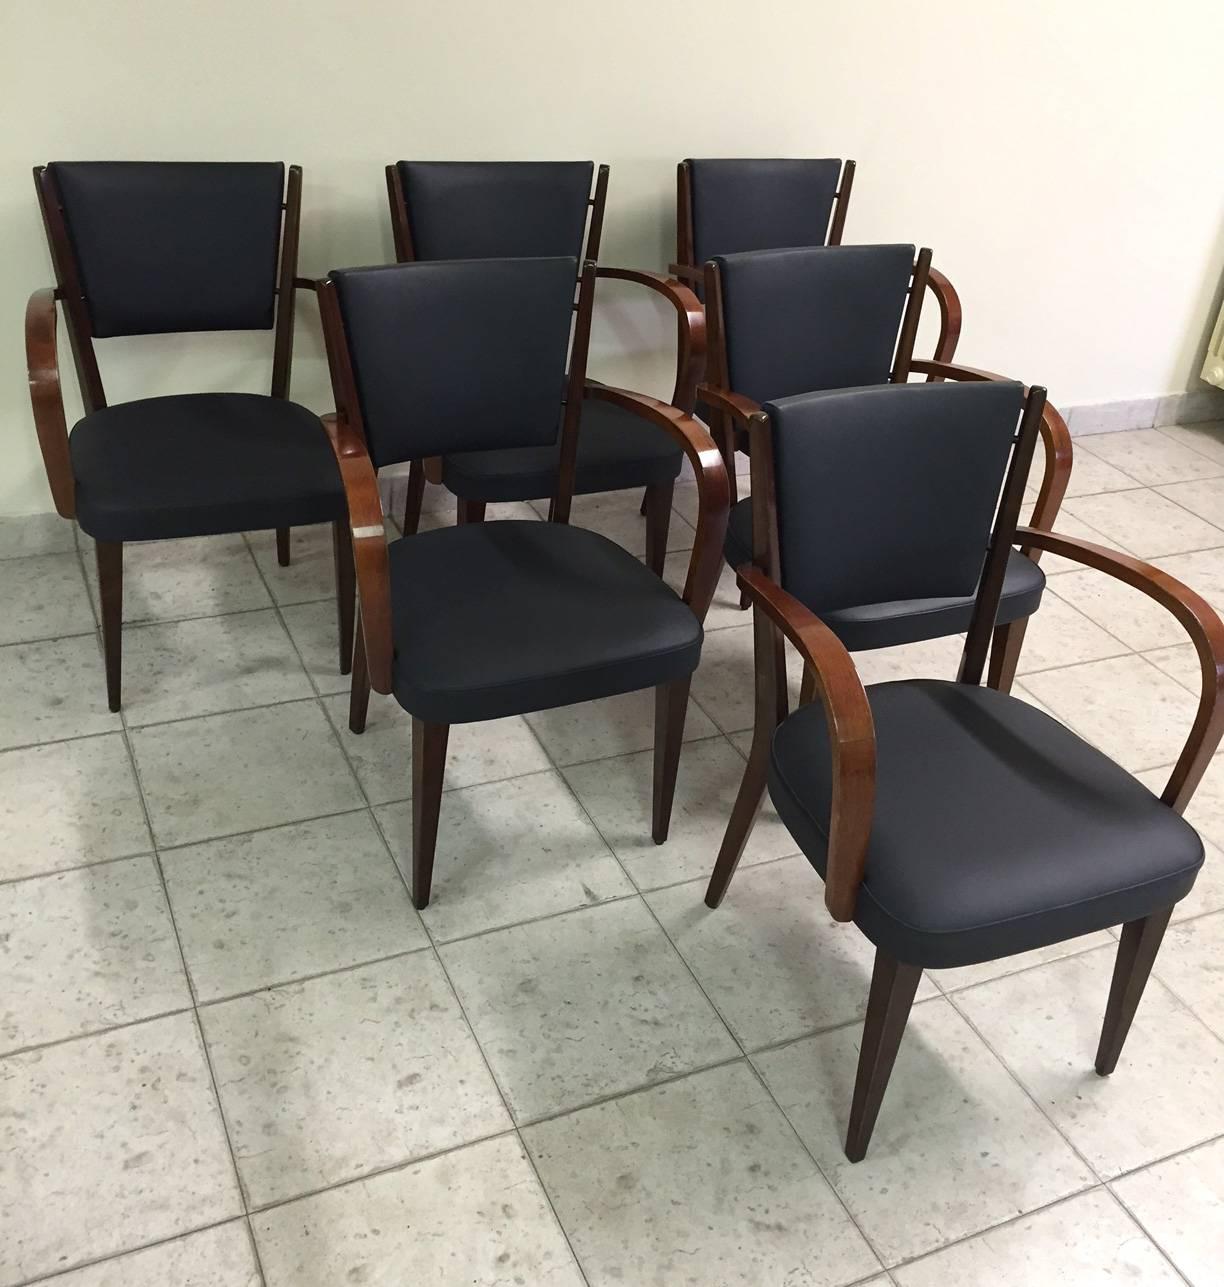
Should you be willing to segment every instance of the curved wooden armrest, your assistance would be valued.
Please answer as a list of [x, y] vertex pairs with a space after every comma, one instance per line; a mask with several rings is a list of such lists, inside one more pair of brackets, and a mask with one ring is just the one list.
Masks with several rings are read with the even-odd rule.
[[753, 565], [745, 565], [737, 571], [737, 582], [749, 595], [756, 608], [765, 613], [800, 653], [823, 707], [831, 744], [832, 784], [824, 899], [831, 915], [840, 922], [852, 919], [865, 865], [874, 808], [876, 749], [874, 726], [869, 702], [851, 657], [835, 634], [814, 614]]
[[600, 266], [596, 270], [596, 277], [631, 282], [644, 286], [663, 296], [676, 310], [680, 324], [675, 385], [671, 401], [674, 406], [691, 412], [695, 404], [696, 387], [705, 374], [707, 344], [705, 311], [694, 291], [678, 280], [654, 273], [639, 270]]
[[1089, 542], [1030, 527], [1020, 527], [1015, 538], [1018, 544], [1044, 549], [1116, 578], [1150, 597], [1176, 617], [1194, 644], [1201, 667], [1202, 685], [1199, 704], [1191, 731], [1160, 799], [1178, 812], [1184, 811], [1224, 733], [1224, 622], [1203, 598], [1168, 573], [1134, 557]]
[[391, 693], [393, 645], [388, 557], [382, 509], [375, 471], [364, 441], [352, 427], [334, 412], [322, 418], [340, 469], [348, 506], [363, 634], [371, 685], [378, 693]]
[[723, 458], [706, 429], [688, 413], [648, 396], [587, 381], [585, 388], [586, 397], [610, 403], [645, 419], [662, 429], [680, 444], [693, 467], [698, 489], [699, 510], [696, 536], [682, 597], [702, 622], [710, 605], [721, 570], [723, 547], [729, 514], [730, 484]]
[[760, 414], [761, 410], [760, 405], [742, 395], [707, 384], [701, 384], [697, 392], [698, 400], [714, 409], [727, 413], [732, 419], [736, 426], [746, 431], [750, 429], [752, 417]]
[[699, 286], [704, 285], [704, 268], [698, 266], [684, 265], [672, 262], [668, 267], [668, 272], [671, 276], [694, 283]]
[[48, 481], [57, 513], [64, 518], [75, 518], [75, 487], [70, 455], [66, 418], [58, 367], [56, 290], [43, 287], [29, 297], [25, 318], [25, 335], [29, 390], [36, 431]]
[[[1048, 530], [1053, 526], [1066, 492], [1073, 464], [1072, 440], [1066, 422], [1056, 407], [1047, 400], [1040, 427], [1045, 457], [1045, 466], [1041, 485], [1031, 518], [1031, 526]], [[1005, 380], [1009, 377], [979, 368], [939, 361], [915, 360], [910, 369], [917, 373], [927, 373], [931, 380], [985, 381]]]
[[928, 270], [927, 285], [936, 297], [940, 313], [940, 331], [934, 354], [934, 360], [941, 363], [951, 363], [960, 337], [962, 321], [962, 310], [958, 294], [949, 279], [933, 267]]

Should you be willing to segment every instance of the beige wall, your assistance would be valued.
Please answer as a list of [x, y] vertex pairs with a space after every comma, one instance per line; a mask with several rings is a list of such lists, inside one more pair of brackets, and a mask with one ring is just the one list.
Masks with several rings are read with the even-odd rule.
[[[1218, 152], [1224, 104], [1224, 7], [1219, 0], [934, 0], [566, 0], [144, 0], [7, 0], [3, 7], [5, 66], [0, 99], [0, 515], [49, 508], [24, 388], [21, 316], [27, 292], [50, 279], [28, 170], [48, 158], [281, 159], [305, 166], [302, 272], [391, 257], [380, 167], [393, 158], [592, 158], [612, 165], [604, 260], [660, 268], [671, 251], [674, 163], [685, 155], [850, 155], [860, 162], [847, 240], [910, 240], [931, 245], [965, 301], [964, 360], [1047, 383], [1061, 405], [1146, 397], [1188, 388], [1210, 324], [1224, 262], [1224, 169]], [[110, 399], [183, 388], [265, 386], [270, 336], [107, 341], [99, 348]], [[672, 327], [649, 305], [609, 288], [601, 312], [594, 373], [658, 389]], [[294, 394], [321, 409], [328, 400], [311, 302], [301, 304]]]

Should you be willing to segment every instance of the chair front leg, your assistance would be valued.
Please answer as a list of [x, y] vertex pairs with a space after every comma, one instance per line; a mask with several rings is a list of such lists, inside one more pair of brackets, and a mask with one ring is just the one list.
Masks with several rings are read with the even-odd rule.
[[846, 1156], [852, 1162], [859, 1162], [865, 1155], [896, 1058], [922, 971], [921, 967], [905, 964], [877, 949], [866, 1014], [845, 1149]]
[[337, 600], [339, 667], [341, 675], [350, 673], [354, 647], [354, 622], [356, 591], [354, 558], [351, 533], [347, 519], [336, 521], [333, 525], [333, 545]]
[[276, 528], [276, 545], [278, 566], [285, 567], [290, 565], [291, 556], [290, 545], [290, 535], [291, 529], [287, 527]]
[[1109, 1076], [1115, 1069], [1173, 910], [1171, 906], [1141, 919], [1129, 922], [1123, 928], [1116, 959], [1105, 1017], [1095, 1062], [1095, 1070], [1101, 1076]]
[[123, 573], [123, 543], [96, 541], [95, 548], [101, 610], [101, 619], [108, 705], [111, 712], [118, 712], [121, 707]]
[[412, 897], [414, 905], [419, 911], [429, 904], [449, 730], [449, 725], [429, 723], [412, 717]]
[[463, 525], [471, 523], [479, 523], [484, 521], [486, 510], [486, 502], [457, 498], [456, 507], [456, 519], [457, 525]]
[[660, 845], [666, 842], [668, 835], [691, 682], [690, 676], [655, 688], [655, 715], [652, 812], [652, 840]]
[[350, 694], [349, 728], [355, 735], [364, 732], [367, 717], [371, 686], [366, 648], [360, 610], [359, 608], [357, 614]]
[[662, 579], [674, 490], [674, 480], [663, 484], [654, 484], [646, 489], [644, 504], [646, 517], [646, 536], [645, 559], [647, 566]]
[[997, 627], [993, 630], [987, 676], [987, 686], [1003, 693], [1010, 693], [1015, 677], [1028, 623], [1027, 617]]

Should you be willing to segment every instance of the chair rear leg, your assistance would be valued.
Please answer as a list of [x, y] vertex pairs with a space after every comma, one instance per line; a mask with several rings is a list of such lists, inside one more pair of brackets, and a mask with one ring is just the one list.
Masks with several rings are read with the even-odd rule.
[[866, 1014], [845, 1149], [846, 1157], [853, 1162], [860, 1161], [865, 1155], [896, 1058], [922, 972], [922, 968], [900, 962], [877, 949]]
[[95, 545], [99, 592], [108, 706], [113, 713], [121, 709], [123, 570], [123, 543], [97, 541]]
[[412, 717], [412, 897], [414, 905], [419, 911], [429, 904], [444, 775], [449, 725], [429, 723]]
[[1016, 674], [1019, 659], [1029, 619], [1025, 618], [995, 628], [993, 632], [987, 672], [987, 686], [1004, 693], [1009, 693]]
[[419, 529], [426, 478], [423, 461], [418, 459], [411, 462], [410, 466], [402, 527], [403, 535], [416, 534]]
[[1173, 910], [1171, 906], [1141, 919], [1125, 924], [1117, 952], [1105, 1017], [1095, 1062], [1096, 1073], [1106, 1077], [1114, 1071]]
[[645, 496], [646, 532], [645, 560], [648, 567], [662, 579], [674, 490], [674, 481], [664, 484], [655, 484], [647, 488]]
[[352, 732], [358, 734], [364, 732], [371, 689], [366, 651], [360, 612], [359, 609], [357, 615], [350, 695], [349, 727]]
[[692, 676], [666, 684], [657, 686], [655, 690], [655, 713], [652, 818], [652, 838], [656, 844], [665, 844], [668, 835]]
[[486, 502], [457, 498], [457, 525], [462, 525], [470, 523], [479, 523], [484, 521], [486, 508]]
[[276, 528], [276, 540], [277, 558], [279, 566], [284, 567], [289, 566], [291, 558], [290, 545], [290, 527]]
[[741, 858], [762, 804], [766, 788], [769, 756], [770, 731], [757, 731], [754, 735], [747, 764], [705, 896], [706, 906], [716, 908], [720, 905]]

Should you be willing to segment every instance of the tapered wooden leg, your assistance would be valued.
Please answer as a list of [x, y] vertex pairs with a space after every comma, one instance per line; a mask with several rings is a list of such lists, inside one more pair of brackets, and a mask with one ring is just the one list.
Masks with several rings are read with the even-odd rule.
[[805, 665], [801, 683], [799, 706], [807, 706], [816, 696], [816, 674], [810, 666]]
[[484, 521], [486, 506], [486, 502], [480, 501], [466, 500], [462, 498], [457, 498], [457, 525], [472, 523], [478, 523]]
[[674, 488], [674, 482], [653, 485], [646, 490], [645, 502], [646, 510], [646, 565], [660, 577], [663, 575]]
[[371, 689], [366, 651], [360, 611], [358, 611], [356, 625], [350, 696], [349, 729], [356, 734], [364, 733]]
[[1106, 1077], [1114, 1071], [1173, 910], [1171, 906], [1148, 916], [1124, 925], [1115, 963], [1107, 1007], [1095, 1063], [1096, 1073]]
[[414, 905], [418, 910], [426, 907], [429, 902], [443, 784], [449, 725], [428, 723], [412, 717], [412, 773], [413, 781], [412, 820], [413, 824], [412, 845], [412, 896]]
[[720, 414], [715, 417], [717, 423], [712, 434], [724, 461], [728, 476], [729, 488], [729, 501], [732, 506], [736, 504], [738, 497], [737, 479], [735, 461], [735, 437], [733, 429], [727, 417]]
[[772, 728], [755, 730], [748, 761], [705, 895], [705, 904], [711, 908], [717, 908], [721, 903], [740, 860], [762, 804], [766, 788]]
[[339, 666], [340, 674], [348, 674], [351, 668], [354, 644], [354, 622], [356, 587], [355, 582], [355, 568], [351, 533], [347, 519], [334, 522], [333, 528], [334, 561], [337, 599]]
[[865, 1155], [899, 1048], [922, 971], [920, 967], [901, 963], [877, 948], [870, 990], [845, 1148], [846, 1157], [853, 1162], [860, 1161]]
[[276, 543], [278, 564], [283, 567], [289, 566], [291, 557], [290, 548], [290, 528], [276, 528]]
[[646, 516], [648, 512], [650, 494], [650, 490], [648, 487], [644, 492], [639, 512], [642, 516]]
[[741, 590], [739, 604], [740, 611], [747, 610], [751, 604], [751, 597], [747, 590]]
[[987, 672], [987, 686], [1004, 693], [1009, 693], [1015, 676], [1028, 622], [1025, 618], [995, 628], [993, 632]]
[[121, 631], [123, 595], [123, 544], [119, 542], [107, 542], [97, 541], [95, 545], [101, 609], [101, 618], [108, 705], [112, 712], [120, 711], [121, 705], [122, 636]]
[[665, 843], [668, 835], [684, 729], [691, 676], [655, 688], [655, 717], [652, 818], [652, 838], [657, 845]]
[[426, 479], [424, 464], [422, 460], [413, 460], [410, 465], [402, 529], [404, 535], [416, 534], [419, 528]]

